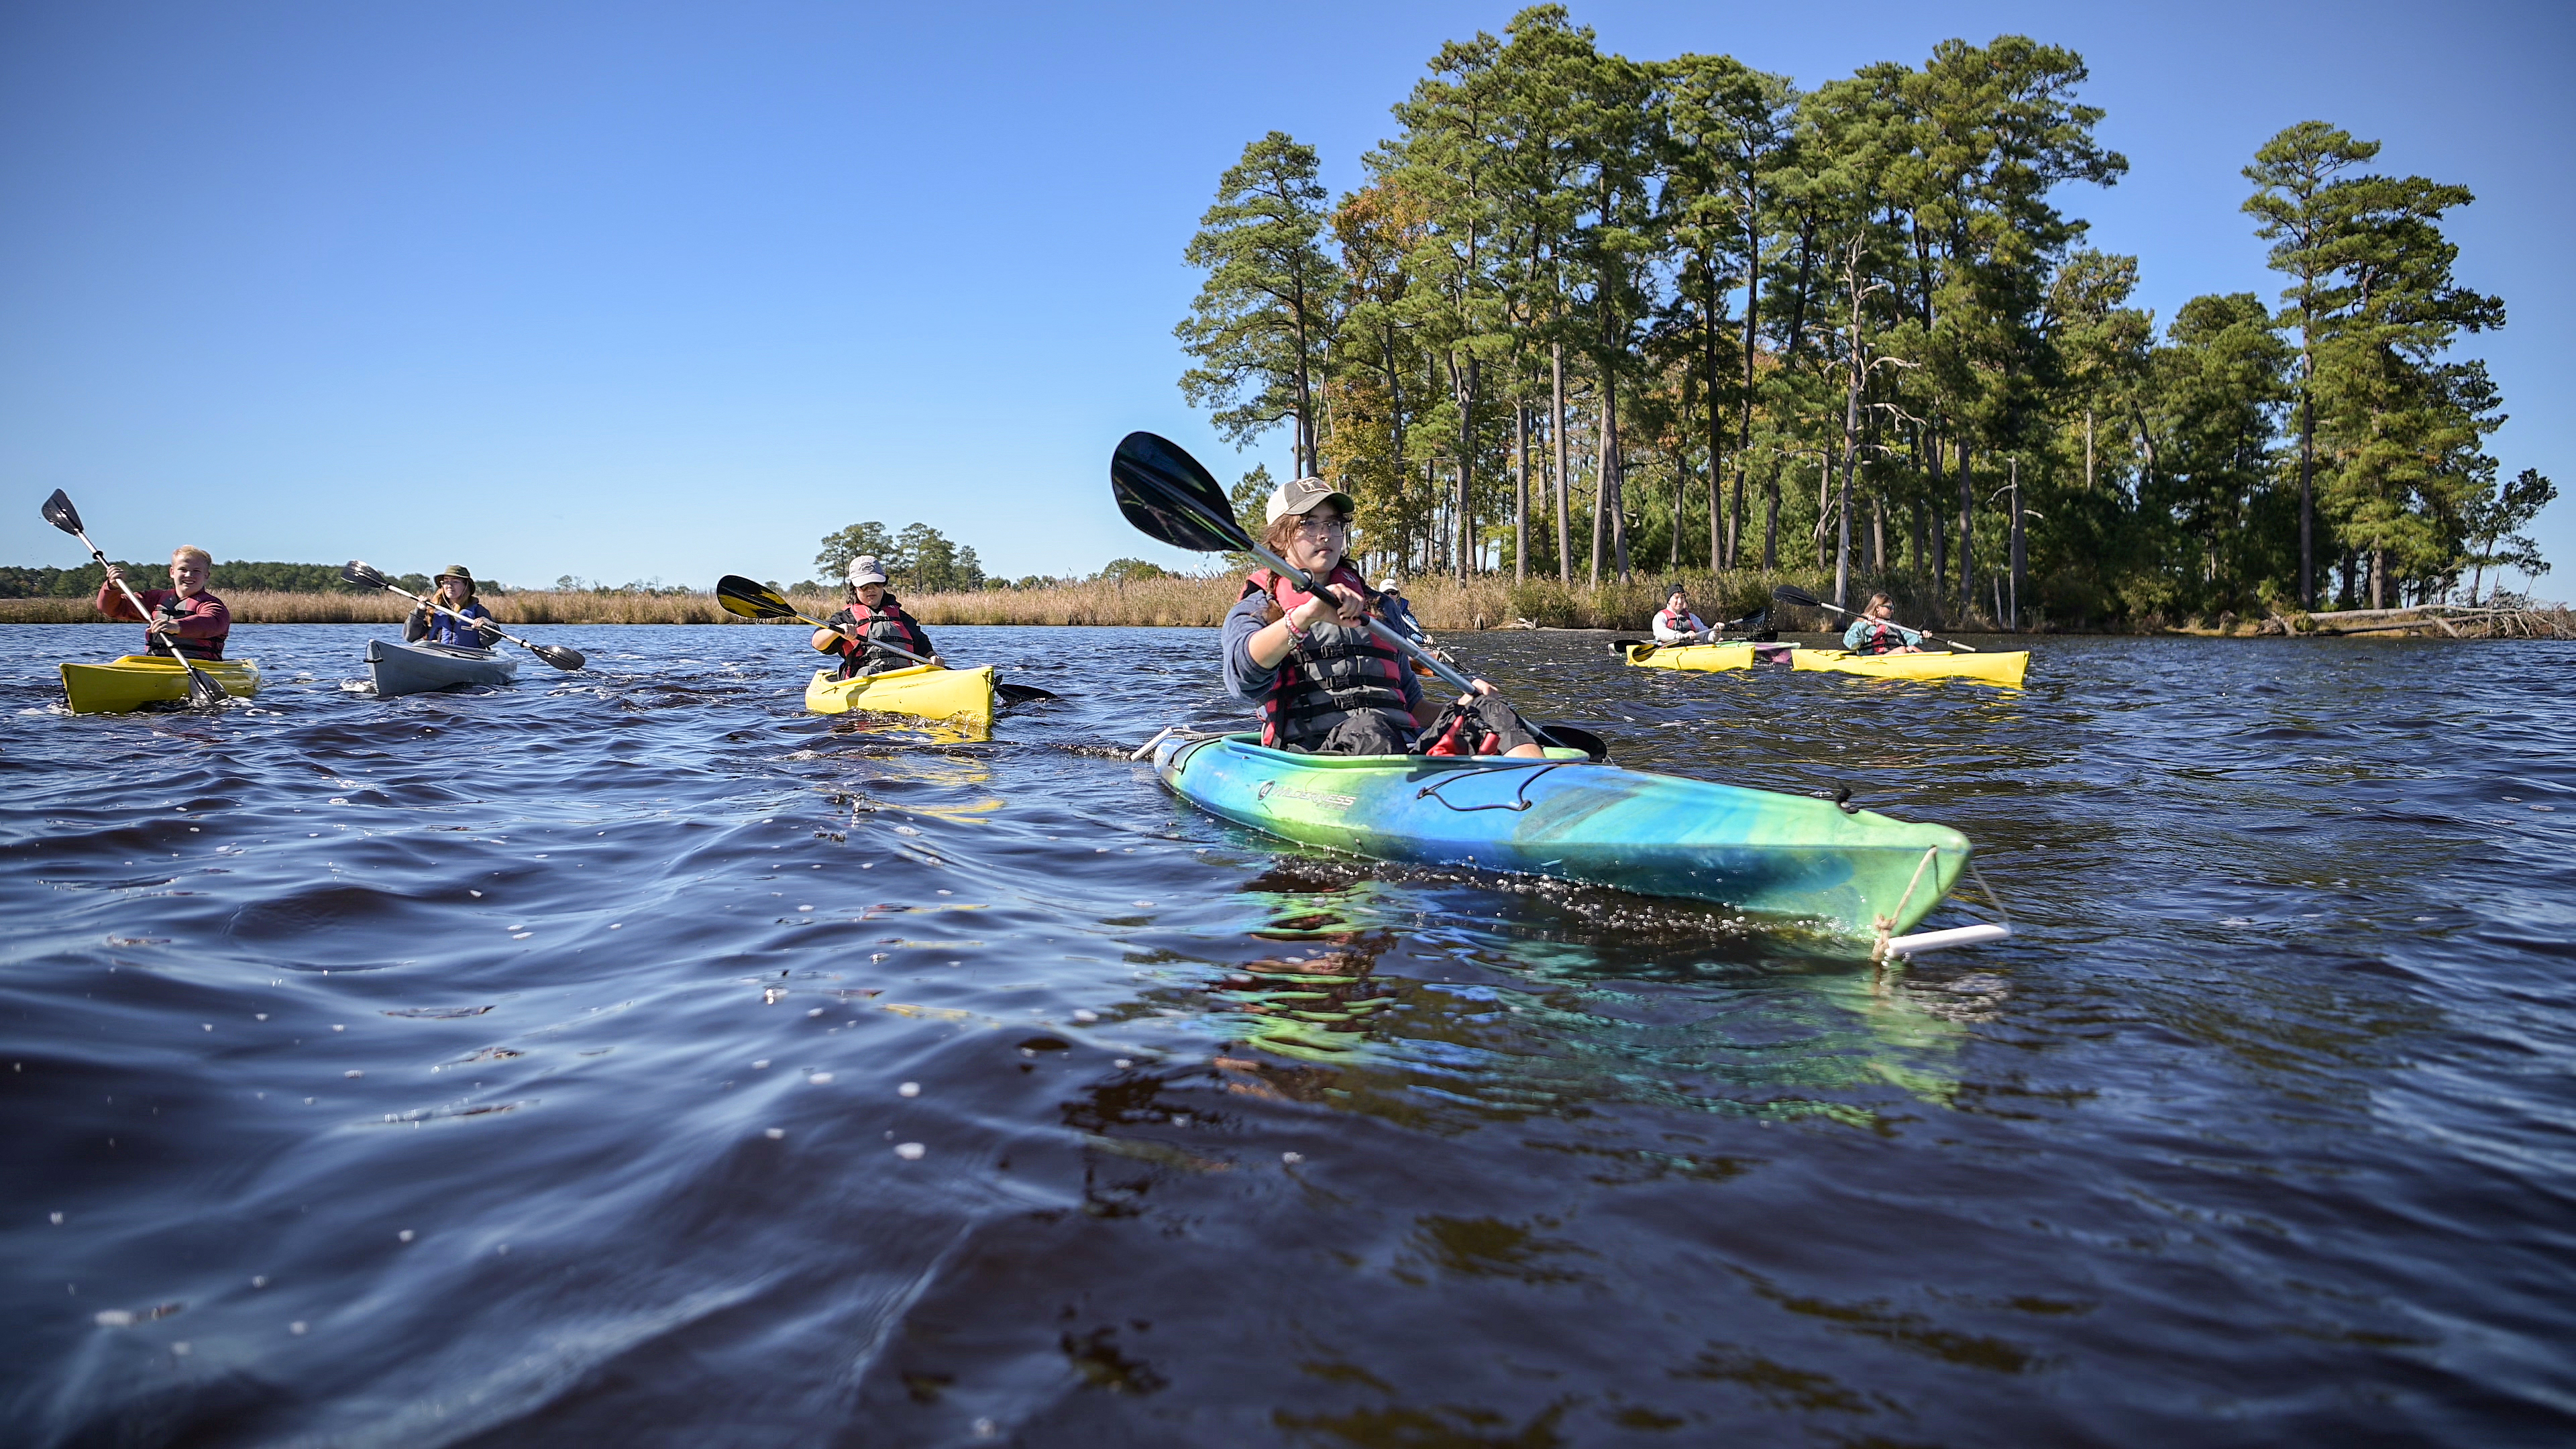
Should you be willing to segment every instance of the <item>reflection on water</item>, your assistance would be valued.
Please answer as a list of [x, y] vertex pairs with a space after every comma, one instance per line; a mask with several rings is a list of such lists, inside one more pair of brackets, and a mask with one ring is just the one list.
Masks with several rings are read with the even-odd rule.
[[1708, 905], [1334, 856], [1265, 839], [1174, 803], [1126, 753], [1163, 723], [1230, 724], [1205, 631], [964, 629], [942, 642], [1065, 698], [1004, 713], [987, 739], [918, 719], [804, 715], [802, 653], [756, 629], [568, 629], [595, 667], [502, 690], [381, 701], [347, 690], [365, 629], [263, 627], [246, 640], [275, 681], [254, 710], [73, 719], [49, 702], [55, 659], [112, 650], [109, 629], [0, 630], [0, 899], [6, 1362], [0, 1418], [26, 1444], [1350, 1444], [2549, 1441], [2568, 1432], [2570, 1031], [2561, 988], [2576, 924], [2566, 648], [2051, 639], [2022, 693], [1785, 672], [1701, 675], [1623, 668], [1589, 636], [1480, 635], [1476, 662], [1534, 710], [1608, 735], [1625, 764], [1803, 791], [1962, 827], [2024, 929], [2011, 944], [1889, 968]]

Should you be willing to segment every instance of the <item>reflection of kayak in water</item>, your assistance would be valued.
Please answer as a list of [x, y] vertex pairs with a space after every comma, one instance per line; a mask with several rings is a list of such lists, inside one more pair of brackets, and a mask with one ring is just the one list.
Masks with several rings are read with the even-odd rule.
[[1675, 646], [1636, 646], [1626, 650], [1627, 662], [1633, 666], [1697, 672], [1716, 672], [1785, 665], [1796, 671], [1826, 671], [1882, 678], [1917, 679], [1957, 678], [2017, 687], [2023, 683], [2029, 659], [2028, 651], [1924, 653], [1865, 655], [1839, 650], [1745, 641]]
[[1576, 751], [1555, 751], [1547, 758], [1302, 755], [1262, 747], [1249, 736], [1162, 740], [1153, 752], [1156, 771], [1176, 794], [1213, 814], [1287, 839], [1375, 858], [1548, 876], [1823, 921], [1856, 936], [1907, 931], [1936, 905], [1967, 865], [1970, 843], [1954, 829], [1844, 809], [1829, 800], [1634, 771], [1588, 762]]

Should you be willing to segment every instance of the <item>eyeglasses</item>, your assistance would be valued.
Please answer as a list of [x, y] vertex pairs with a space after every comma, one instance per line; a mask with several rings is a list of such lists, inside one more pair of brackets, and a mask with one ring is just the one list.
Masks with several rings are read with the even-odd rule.
[[1347, 530], [1350, 526], [1350, 519], [1338, 515], [1321, 517], [1309, 516], [1301, 518], [1297, 526], [1301, 529], [1312, 529], [1322, 531]]

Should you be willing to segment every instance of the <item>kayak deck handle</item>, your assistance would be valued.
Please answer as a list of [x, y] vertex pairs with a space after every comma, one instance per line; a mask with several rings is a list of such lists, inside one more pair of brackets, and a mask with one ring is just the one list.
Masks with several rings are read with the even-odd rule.
[[1534, 803], [1525, 797], [1529, 784], [1538, 777], [1562, 767], [1562, 763], [1553, 763], [1517, 772], [1522, 776], [1510, 801], [1465, 806], [1449, 800], [1439, 792], [1458, 779], [1467, 777], [1470, 772], [1458, 772], [1419, 789], [1415, 798], [1419, 800], [1429, 798], [1458, 813], [1470, 813], [1489, 810], [1527, 811]]

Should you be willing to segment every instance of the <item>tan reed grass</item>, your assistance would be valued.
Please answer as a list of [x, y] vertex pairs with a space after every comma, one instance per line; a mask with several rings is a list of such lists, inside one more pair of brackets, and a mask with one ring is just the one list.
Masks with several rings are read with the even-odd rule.
[[[1125, 582], [1101, 581], [1038, 588], [905, 596], [904, 605], [926, 625], [1210, 627], [1218, 625], [1243, 590], [1240, 575], [1226, 574]], [[1628, 583], [1588, 584], [1486, 577], [1463, 583], [1448, 577], [1426, 577], [1406, 584], [1406, 594], [1426, 628], [1450, 633], [1513, 626], [1523, 621], [1542, 627], [1643, 631], [1663, 601], [1669, 580], [1660, 574]], [[483, 600], [503, 626], [742, 623], [719, 606], [712, 594], [520, 591]], [[237, 623], [400, 623], [413, 605], [390, 593], [223, 592]], [[1743, 571], [1682, 575], [1701, 617], [1712, 620], [1746, 615], [1761, 607], [1777, 583], [1792, 583], [1822, 597], [1831, 594], [1830, 575], [1817, 570]], [[100, 622], [87, 598], [0, 599], [0, 623]], [[813, 594], [791, 599], [806, 614], [821, 620], [842, 606], [837, 594]]]

